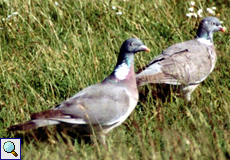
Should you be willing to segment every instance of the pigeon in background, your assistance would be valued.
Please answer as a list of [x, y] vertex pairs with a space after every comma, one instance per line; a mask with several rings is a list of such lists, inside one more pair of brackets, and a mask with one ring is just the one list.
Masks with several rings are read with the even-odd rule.
[[162, 83], [172, 85], [179, 85], [180, 91], [183, 96], [187, 101], [191, 101], [191, 94], [200, 83], [205, 80], [208, 76], [213, 70], [215, 66], [217, 58], [215, 48], [213, 42], [213, 33], [219, 31], [225, 32], [224, 28], [222, 27], [218, 18], [214, 17], [206, 17], [200, 22], [196, 37], [194, 39], [173, 45], [168, 48], [161, 54], [152, 60], [149, 64], [139, 71], [137, 72], [136, 77], [137, 85], [140, 86], [145, 85], [151, 83]]

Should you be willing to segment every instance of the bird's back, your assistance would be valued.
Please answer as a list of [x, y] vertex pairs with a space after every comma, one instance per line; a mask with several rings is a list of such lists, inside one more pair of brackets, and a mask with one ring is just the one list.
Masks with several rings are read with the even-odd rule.
[[211, 72], [216, 62], [216, 53], [213, 45], [207, 45], [200, 42], [196, 39], [195, 39], [181, 43], [173, 45], [165, 50], [162, 54], [158, 56], [152, 61], [139, 73], [137, 74], [136, 79], [138, 85], [143, 85], [149, 83], [154, 83], [179, 84], [187, 84], [198, 83], [204, 80]]

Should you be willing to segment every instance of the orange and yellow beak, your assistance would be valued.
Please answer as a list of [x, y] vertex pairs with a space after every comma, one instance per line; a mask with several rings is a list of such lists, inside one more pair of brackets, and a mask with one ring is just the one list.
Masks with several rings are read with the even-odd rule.
[[222, 31], [224, 33], [226, 30], [226, 28], [221, 26], [220, 27], [220, 31]]

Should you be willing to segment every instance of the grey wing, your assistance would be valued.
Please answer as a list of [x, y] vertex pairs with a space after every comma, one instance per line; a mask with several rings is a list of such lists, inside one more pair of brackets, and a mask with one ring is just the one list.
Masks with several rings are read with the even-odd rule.
[[[216, 54], [213, 46], [211, 47], [202, 44], [195, 40], [191, 40], [186, 42], [177, 44], [172, 46], [167, 49], [160, 55], [153, 60], [143, 71], [139, 73], [136, 77], [138, 85], [143, 85], [147, 83], [156, 83], [177, 84], [185, 84], [198, 83], [202, 81], [209, 75], [212, 70], [215, 63], [216, 58]], [[213, 62], [211, 59], [210, 55], [213, 55]]]
[[85, 89], [80, 92], [71, 98], [63, 102], [57, 109], [60, 110], [63, 115], [67, 115], [70, 117], [64, 118], [59, 117], [54, 119], [64, 122], [78, 124], [93, 124], [110, 125], [116, 122], [123, 114], [127, 112], [129, 104], [129, 97], [126, 90], [123, 86], [120, 86], [96, 84]]

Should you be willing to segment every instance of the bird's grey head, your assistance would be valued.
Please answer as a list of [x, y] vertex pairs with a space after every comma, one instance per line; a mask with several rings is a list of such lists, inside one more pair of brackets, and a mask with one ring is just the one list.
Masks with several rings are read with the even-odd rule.
[[218, 18], [214, 17], [209, 16], [211, 17], [206, 17], [201, 21], [197, 32], [197, 36], [200, 38], [208, 38], [208, 37], [212, 39], [213, 33], [219, 31], [225, 32], [224, 28], [222, 27]]
[[120, 53], [135, 53], [143, 51], [145, 51], [149, 52], [149, 50], [143, 43], [140, 39], [136, 38], [129, 38], [131, 39], [127, 39], [122, 45], [120, 51]]

